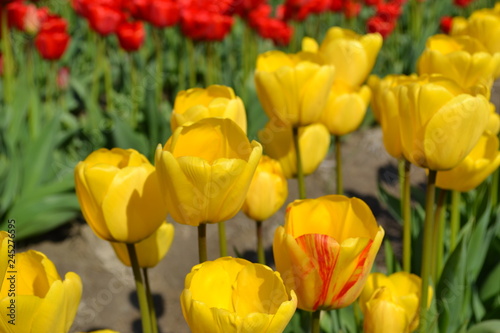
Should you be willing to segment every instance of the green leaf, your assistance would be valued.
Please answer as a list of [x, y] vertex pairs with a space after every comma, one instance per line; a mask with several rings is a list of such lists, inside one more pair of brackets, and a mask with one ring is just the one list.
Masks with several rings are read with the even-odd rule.
[[386, 190], [385, 189], [380, 181], [378, 181], [378, 195], [381, 201], [384, 203], [391, 214], [398, 222], [402, 221], [401, 212], [401, 208], [400, 199], [395, 197]]
[[468, 330], [467, 333], [496, 333], [500, 332], [500, 320], [490, 320], [475, 325]]
[[487, 232], [487, 229], [491, 214], [491, 210], [489, 204], [473, 229], [467, 252], [467, 276], [471, 281], [475, 281], [483, 265], [491, 240], [494, 234], [493, 232]]
[[149, 150], [154, 148], [149, 147], [146, 137], [142, 134], [134, 131], [132, 127], [127, 123], [121, 119], [117, 117], [113, 116], [114, 125], [112, 132], [113, 142], [113, 146], [125, 149], [131, 148], [136, 150], [145, 155], [148, 155]]
[[480, 288], [479, 296], [483, 302], [489, 301], [494, 298], [500, 295], [500, 263], [498, 263], [490, 272], [485, 281]]

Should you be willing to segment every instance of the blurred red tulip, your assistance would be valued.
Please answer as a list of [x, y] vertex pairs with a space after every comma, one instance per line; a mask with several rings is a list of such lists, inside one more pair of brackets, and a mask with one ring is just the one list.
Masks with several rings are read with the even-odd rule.
[[182, 11], [181, 22], [181, 28], [183, 33], [188, 37], [194, 40], [219, 41], [224, 39], [224, 38], [229, 32], [233, 23], [233, 18], [229, 16], [214, 13], [201, 9], [190, 7], [191, 8], [186, 8]]
[[398, 4], [394, 2], [390, 2], [388, 3], [378, 3], [377, 8], [376, 15], [387, 21], [396, 20], [397, 20], [402, 13], [401, 5]]
[[138, 21], [134, 22], [124, 22], [120, 24], [117, 30], [117, 35], [120, 45], [125, 51], [130, 52], [137, 51], [142, 45], [144, 41], [145, 35], [145, 30], [142, 22]]
[[440, 24], [440, 28], [443, 33], [448, 34], [450, 33], [452, 26], [453, 18], [449, 16], [445, 16], [441, 18]]
[[125, 1], [125, 6], [126, 10], [130, 13], [132, 17], [138, 20], [143, 20], [147, 21], [148, 19], [149, 10], [151, 2], [151, 0], [130, 0], [126, 2]]
[[264, 38], [270, 39], [277, 45], [284, 46], [289, 44], [293, 32], [292, 28], [283, 21], [273, 18], [267, 18], [262, 20], [261, 20], [257, 28], [258, 34]]
[[61, 67], [58, 72], [57, 76], [57, 80], [56, 80], [58, 88], [61, 90], [67, 90], [69, 86], [70, 75], [70, 71], [68, 67]]
[[26, 14], [28, 10], [28, 5], [22, 2], [17, 1], [9, 3], [6, 7], [7, 13], [8, 25], [17, 29], [24, 32], [24, 21]]
[[454, 4], [457, 6], [461, 7], [465, 7], [469, 5], [473, 0], [454, 0]]
[[344, 14], [346, 18], [353, 18], [358, 16], [360, 11], [361, 11], [361, 4], [351, 0], [347, 0], [344, 4], [343, 9]]
[[47, 60], [57, 60], [61, 58], [68, 46], [70, 39], [70, 37], [66, 30], [66, 23], [63, 18], [55, 17], [50, 17], [42, 24], [41, 29], [35, 39], [35, 45], [41, 56]]
[[376, 6], [382, 2], [382, 0], [364, 0], [365, 5], [370, 6]]
[[88, 20], [91, 28], [98, 33], [104, 36], [115, 33], [120, 23], [124, 21], [124, 13], [114, 8], [109, 7], [100, 5], [95, 6], [91, 6], [88, 13]]
[[151, 0], [147, 17], [147, 20], [153, 25], [161, 28], [171, 26], [177, 24], [180, 18], [180, 10], [179, 6], [177, 2], [173, 0]]
[[343, 0], [331, 0], [330, 5], [330, 10], [334, 12], [341, 12], [343, 9]]
[[396, 25], [396, 21], [392, 20], [387, 20], [379, 16], [375, 16], [370, 18], [367, 20], [367, 29], [369, 33], [373, 33], [377, 32], [381, 34], [384, 39], [390, 35], [393, 31]]

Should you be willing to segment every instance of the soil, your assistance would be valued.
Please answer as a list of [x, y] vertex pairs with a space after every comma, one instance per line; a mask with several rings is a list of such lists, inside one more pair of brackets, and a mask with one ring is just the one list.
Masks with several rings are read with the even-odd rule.
[[[18, 246], [19, 251], [34, 249], [43, 252], [55, 263], [61, 276], [70, 271], [76, 272], [81, 278], [83, 283], [83, 293], [77, 316], [70, 332], [90, 331], [107, 328], [123, 333], [134, 332], [141, 332], [140, 318], [131, 269], [122, 265], [115, 255], [110, 245], [97, 237], [83, 220], [77, 220], [46, 235]], [[382, 134], [379, 128], [368, 128], [352, 134], [346, 137], [343, 143], [343, 163], [345, 194], [363, 199], [370, 206], [379, 223], [386, 229], [386, 236], [391, 241], [396, 253], [400, 253], [401, 227], [389, 213], [378, 198], [377, 182], [381, 181], [385, 187], [397, 195], [397, 165], [395, 160], [386, 153], [382, 143]], [[184, 277], [197, 262], [197, 228], [178, 224], [175, 223], [175, 237], [169, 253], [157, 267], [149, 270], [149, 274], [157, 312], [160, 333], [184, 333], [189, 331], [182, 314], [179, 298], [184, 286]], [[255, 243], [255, 223], [241, 213], [226, 224], [230, 255], [243, 257], [256, 262]], [[308, 197], [312, 198], [335, 192], [333, 151], [328, 156], [315, 173], [305, 178]], [[264, 230], [268, 265], [273, 266], [271, 245], [274, 231], [277, 226], [283, 223], [286, 204], [277, 214], [264, 223]], [[210, 225], [207, 229], [209, 260], [218, 257], [217, 225]], [[296, 180], [289, 180], [289, 201], [298, 197]], [[412, 175], [412, 183], [421, 184], [426, 177], [422, 170], [416, 170]], [[496, 105], [500, 104], [499, 85], [497, 81], [497, 92], [492, 94]], [[377, 263], [381, 265], [383, 253], [382, 248], [377, 258]]]

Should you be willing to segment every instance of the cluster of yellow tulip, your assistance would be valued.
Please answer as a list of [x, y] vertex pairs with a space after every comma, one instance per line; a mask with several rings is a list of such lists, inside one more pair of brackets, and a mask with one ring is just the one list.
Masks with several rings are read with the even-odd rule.
[[[420, 307], [421, 317], [426, 318], [428, 294], [424, 291], [429, 284], [430, 274], [436, 283], [442, 268], [443, 221], [434, 220], [434, 186], [455, 192], [452, 198], [452, 216], [458, 217], [460, 193], [476, 187], [500, 166], [500, 156], [498, 136], [500, 119], [489, 99], [493, 80], [500, 76], [500, 54], [498, 34], [500, 27], [500, 3], [493, 9], [484, 9], [474, 12], [468, 19], [455, 17], [451, 35], [436, 35], [429, 38], [417, 64], [419, 76], [390, 75], [382, 79], [372, 76], [367, 81], [373, 92], [372, 108], [377, 120], [381, 123], [385, 146], [389, 154], [407, 164], [405, 180], [408, 184], [409, 163], [427, 170], [429, 175], [427, 190], [426, 217], [424, 229], [424, 253], [422, 265], [422, 299]], [[403, 210], [405, 235], [404, 240], [404, 268], [409, 271], [410, 251], [409, 184], [403, 194], [407, 208]], [[459, 227], [457, 220], [452, 218], [451, 231], [451, 243], [454, 248]], [[420, 331], [425, 332], [427, 328], [423, 321]], [[385, 292], [380, 297], [386, 299]]]

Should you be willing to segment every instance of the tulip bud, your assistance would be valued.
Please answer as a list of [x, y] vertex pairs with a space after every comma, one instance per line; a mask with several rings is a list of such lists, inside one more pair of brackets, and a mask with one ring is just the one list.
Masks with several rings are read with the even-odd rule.
[[[286, 178], [292, 178], [297, 176], [297, 169], [296, 152], [293, 140], [292, 128], [280, 125], [277, 121], [271, 120], [262, 131], [258, 133], [259, 140], [262, 144], [267, 155], [280, 162], [283, 172]], [[327, 155], [331, 138], [327, 128], [323, 124], [318, 123], [307, 126], [300, 127], [298, 131], [299, 136], [298, 141], [302, 159], [302, 164], [304, 175], [310, 174], [314, 172]]]
[[372, 33], [364, 35], [359, 35], [350, 30], [344, 29], [337, 27], [333, 27], [328, 30], [325, 38], [320, 46], [319, 52], [323, 57], [327, 63], [333, 65], [336, 70], [335, 81], [342, 81], [346, 84], [352, 87], [359, 87], [364, 82], [374, 66], [378, 53], [382, 45], [382, 36], [377, 33]]
[[229, 257], [225, 257], [212, 261], [208, 261], [193, 267], [190, 273], [186, 276], [184, 289], [180, 299], [184, 317], [193, 333], [259, 332], [266, 333], [279, 333], [283, 332], [294, 313], [297, 305], [297, 297], [294, 292], [285, 287], [279, 273], [272, 271], [269, 267], [259, 264], [255, 264], [243, 259], [237, 259]]
[[192, 88], [178, 93], [175, 100], [171, 120], [171, 128], [173, 133], [178, 127], [190, 122], [195, 122], [201, 119], [215, 117], [231, 119], [246, 133], [247, 129], [247, 119], [244, 105], [242, 101], [234, 92], [232, 88], [220, 85], [210, 85], [206, 89], [200, 88]]
[[409, 79], [393, 88], [398, 102], [403, 153], [406, 159], [415, 165], [437, 171], [449, 170], [458, 165], [471, 151], [487, 127], [490, 111], [489, 103], [483, 95], [475, 94], [470, 94], [448, 79], [438, 76], [424, 76], [417, 79]]
[[436, 180], [436, 186], [443, 189], [464, 192], [470, 191], [478, 186], [491, 174], [500, 167], [500, 161], [499, 140], [495, 133], [485, 132], [481, 137], [476, 145], [463, 161], [451, 170], [438, 172]]
[[286, 125], [295, 127], [308, 125], [318, 122], [327, 99], [334, 77], [334, 68], [330, 65], [324, 65], [321, 59], [318, 55], [308, 52], [303, 52], [296, 54], [288, 54], [278, 51], [270, 51], [258, 56], [255, 77], [256, 90], [263, 109], [270, 118], [274, 118]]
[[348, 134], [356, 130], [361, 124], [365, 115], [371, 95], [371, 91], [369, 87], [365, 85], [360, 88], [352, 88], [342, 81], [336, 81], [333, 85], [330, 91], [325, 107], [322, 112], [321, 121], [328, 129], [331, 134], [339, 136]]
[[[41, 252], [31, 250], [26, 252], [15, 254], [16, 274], [13, 276], [7, 266], [5, 256], [0, 262], [0, 277], [6, 277], [0, 283], [0, 327], [15, 327], [11, 332], [68, 332], [76, 315], [82, 292], [82, 283], [80, 277], [72, 272], [68, 272], [62, 280], [54, 264]], [[9, 238], [4, 231], [0, 231], [0, 249], [6, 247]], [[14, 326], [7, 323], [13, 318]], [[22, 330], [15, 330], [19, 326]], [[14, 303], [14, 310], [11, 309]], [[2, 329], [2, 333], [7, 331]]]
[[145, 157], [133, 149], [125, 150], [117, 148], [111, 150], [100, 149], [92, 153], [83, 161], [78, 163], [75, 169], [75, 181], [76, 193], [85, 219], [95, 233], [101, 238], [108, 241], [127, 243], [136, 243], [152, 235], [165, 219], [167, 214], [166, 207], [162, 199], [156, 170]]
[[[135, 244], [134, 245], [136, 250], [139, 266], [142, 268], [151, 268], [156, 266], [163, 258], [167, 253], [172, 243], [174, 236], [174, 226], [170, 223], [164, 222], [151, 236]], [[125, 265], [131, 267], [130, 258], [126, 244], [111, 242], [111, 244], [119, 260]]]
[[[415, 275], [405, 272], [398, 272], [388, 276], [378, 273], [374, 273], [370, 274], [363, 289], [359, 298], [359, 303], [364, 316], [364, 332], [371, 333], [402, 332], [413, 332], [418, 328], [419, 322], [419, 307], [421, 292], [421, 278]], [[428, 295], [428, 307], [430, 307], [433, 291], [429, 286]]]
[[244, 203], [242, 209], [245, 214], [250, 218], [256, 221], [262, 221], [266, 220], [273, 215], [279, 210], [286, 200], [288, 195], [288, 185], [279, 162], [267, 156], [262, 156], [252, 180]]
[[241, 209], [250, 183], [262, 153], [262, 146], [256, 141], [249, 142], [245, 134], [237, 124], [230, 119], [216, 118], [207, 118], [196, 122], [177, 128], [165, 146], [158, 145], [155, 157], [155, 161], [164, 199], [172, 217], [176, 222], [196, 226], [202, 223], [216, 223], [230, 219]]
[[369, 207], [362, 200], [338, 195], [330, 195], [316, 199], [296, 200], [287, 207], [284, 227], [278, 227], [274, 235], [273, 249], [276, 266], [288, 288], [298, 294], [298, 308], [309, 311], [337, 309], [350, 305], [359, 296], [370, 271], [384, 235], [384, 231], [377, 223]]

